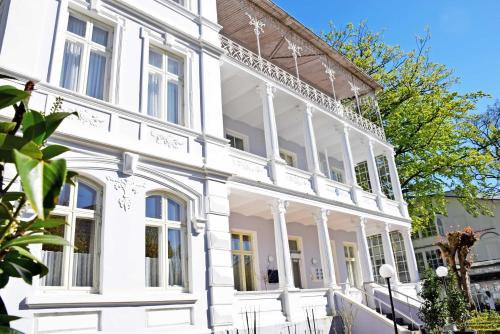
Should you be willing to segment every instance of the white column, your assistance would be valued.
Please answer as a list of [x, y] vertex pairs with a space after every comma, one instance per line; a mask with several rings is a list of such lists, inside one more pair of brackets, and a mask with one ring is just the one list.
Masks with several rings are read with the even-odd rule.
[[309, 171], [316, 174], [322, 174], [320, 167], [317, 148], [316, 144], [315, 133], [312, 118], [314, 110], [312, 105], [307, 104], [304, 111], [304, 124], [305, 128], [304, 130], [306, 150], [307, 159], [308, 167]]
[[372, 192], [377, 195], [377, 202], [380, 210], [382, 211], [384, 210], [383, 205], [383, 200], [386, 196], [382, 192], [380, 180], [373, 147], [373, 142], [370, 138], [368, 141], [368, 160], [367, 160], [369, 172], [371, 186], [372, 188]]
[[347, 184], [351, 186], [351, 191], [354, 203], [359, 203], [359, 187], [356, 180], [355, 168], [349, 138], [349, 133], [350, 129], [345, 123], [343, 126], [343, 134], [341, 137], [343, 158], [343, 162], [346, 179]]
[[288, 241], [288, 236], [285, 215], [288, 204], [286, 201], [277, 199], [271, 206], [274, 222], [275, 244], [279, 278], [279, 287], [284, 290], [295, 289], [293, 277], [290, 253]]
[[328, 219], [329, 211], [325, 209], [320, 209], [314, 216], [318, 234], [319, 246], [323, 275], [324, 287], [329, 289], [327, 297], [330, 314], [334, 314], [335, 306], [333, 289], [337, 287], [332, 253], [328, 227], [327, 225]]
[[366, 218], [360, 216], [356, 229], [356, 234], [359, 256], [362, 269], [363, 282], [365, 283], [374, 282], [373, 270], [369, 250], [366, 231]]
[[142, 40], [142, 47], [141, 54], [142, 52], [141, 63], [141, 71], [140, 106], [140, 113], [147, 114], [148, 85], [148, 74], [149, 50], [150, 46], [149, 39], [149, 30], [141, 26], [140, 33], [140, 37]]
[[393, 190], [395, 201], [399, 202], [401, 214], [406, 217], [409, 216], [407, 207], [407, 203], [405, 201], [403, 196], [399, 177], [396, 164], [394, 154], [393, 149], [386, 151], [386, 158], [387, 158], [390, 175], [392, 188]]
[[419, 276], [417, 263], [411, 237], [411, 226], [406, 229], [400, 230], [403, 237], [404, 244], [408, 267], [410, 275], [411, 281], [413, 283], [417, 283], [419, 280]]
[[273, 101], [274, 95], [276, 88], [269, 83], [265, 83], [259, 86], [258, 90], [261, 96], [262, 101], [262, 105], [263, 119], [267, 158], [271, 160], [275, 160], [280, 161], [282, 160], [279, 155], [279, 148], [277, 128], [275, 117], [274, 105]]
[[399, 283], [399, 280], [397, 272], [397, 268], [395, 262], [394, 254], [390, 237], [390, 227], [388, 223], [385, 223], [381, 234], [382, 238], [382, 242], [383, 246], [385, 263], [390, 265], [394, 268], [395, 272], [395, 276], [393, 277], [393, 281], [395, 284]]

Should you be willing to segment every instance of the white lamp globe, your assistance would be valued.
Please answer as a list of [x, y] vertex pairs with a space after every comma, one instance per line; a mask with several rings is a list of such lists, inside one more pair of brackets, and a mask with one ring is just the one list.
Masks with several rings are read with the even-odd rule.
[[395, 272], [394, 268], [390, 265], [388, 264], [383, 264], [380, 268], [379, 270], [379, 274], [384, 278], [390, 278], [394, 276]]
[[436, 273], [438, 277], [442, 278], [447, 276], [448, 275], [448, 271], [447, 267], [443, 266], [439, 266], [436, 270]]

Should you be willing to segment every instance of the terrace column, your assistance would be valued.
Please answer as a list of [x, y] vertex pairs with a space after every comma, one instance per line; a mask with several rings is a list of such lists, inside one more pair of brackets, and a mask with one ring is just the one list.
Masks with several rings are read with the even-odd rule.
[[374, 281], [373, 270], [369, 250], [366, 231], [366, 218], [360, 217], [358, 223], [356, 227], [356, 234], [359, 256], [361, 264], [362, 269], [363, 283], [369, 283]]
[[412, 283], [417, 283], [419, 280], [419, 276], [417, 263], [411, 237], [411, 227], [409, 227], [400, 231], [403, 237], [404, 244], [408, 267], [411, 280]]
[[284, 162], [279, 155], [279, 146], [277, 128], [275, 117], [274, 105], [273, 101], [276, 88], [269, 83], [263, 83], [257, 88], [262, 100], [262, 107], [266, 153], [267, 157], [270, 161], [270, 165], [272, 177], [275, 184], [278, 183], [278, 178], [281, 173], [279, 171], [281, 166], [284, 166]]
[[318, 233], [319, 246], [324, 279], [323, 280], [325, 288], [328, 288], [328, 303], [331, 315], [333, 314], [335, 309], [334, 298], [334, 289], [337, 287], [332, 253], [328, 227], [327, 225], [328, 219], [329, 211], [325, 209], [320, 209], [314, 216]]
[[350, 129], [345, 123], [343, 126], [343, 133], [341, 137], [343, 158], [343, 162], [347, 185], [351, 186], [351, 195], [353, 200], [357, 205], [359, 202], [359, 193], [361, 189], [357, 183], [352, 152], [350, 144], [349, 135]]
[[276, 257], [278, 269], [279, 283], [279, 289], [283, 291], [282, 302], [284, 314], [286, 315], [287, 321], [291, 321], [294, 316], [291, 305], [289, 291], [296, 290], [293, 279], [292, 265], [289, 247], [285, 215], [288, 202], [278, 199], [271, 204], [271, 206], [274, 222], [274, 229], [276, 253]]
[[313, 173], [312, 179], [313, 183], [313, 187], [317, 195], [322, 195], [322, 182], [319, 177], [324, 175], [321, 171], [316, 143], [315, 133], [312, 118], [314, 112], [313, 105], [307, 104], [304, 110], [304, 124], [305, 148], [307, 159], [307, 164], [309, 172]]
[[393, 277], [393, 281], [396, 285], [397, 284], [399, 283], [399, 279], [396, 265], [395, 261], [394, 254], [390, 237], [390, 226], [387, 222], [386, 224], [385, 222], [383, 230], [381, 234], [382, 238], [382, 244], [383, 246], [385, 263], [390, 265], [394, 268], [395, 272], [395, 276]]
[[380, 211], [384, 211], [383, 200], [386, 196], [383, 194], [380, 181], [378, 170], [375, 157], [373, 146], [373, 141], [370, 139], [368, 139], [368, 161], [367, 159], [369, 173], [370, 181], [372, 188], [373, 193], [376, 194], [378, 206]]
[[394, 152], [392, 149], [386, 151], [386, 156], [387, 158], [392, 187], [394, 195], [395, 200], [399, 203], [401, 214], [405, 217], [409, 217], [408, 208], [403, 196], [399, 177], [395, 160]]

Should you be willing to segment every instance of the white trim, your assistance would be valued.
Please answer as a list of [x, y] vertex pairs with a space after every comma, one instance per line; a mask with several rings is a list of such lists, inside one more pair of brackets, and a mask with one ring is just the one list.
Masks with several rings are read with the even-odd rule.
[[226, 135], [230, 135], [237, 138], [241, 139], [243, 142], [243, 151], [248, 152], [249, 152], [250, 147], [249, 144], [249, 136], [246, 135], [239, 132], [235, 131], [231, 129], [226, 129], [225, 127], [224, 132], [224, 138], [226, 138]]

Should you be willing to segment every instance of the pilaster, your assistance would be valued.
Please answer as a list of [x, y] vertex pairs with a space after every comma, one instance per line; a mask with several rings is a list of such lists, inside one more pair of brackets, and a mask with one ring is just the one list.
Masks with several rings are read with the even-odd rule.
[[392, 279], [392, 280], [395, 284], [399, 284], [399, 279], [396, 266], [394, 254], [390, 237], [390, 227], [389, 223], [385, 223], [381, 233], [383, 246], [385, 263], [389, 264], [393, 267], [395, 271], [395, 275]]
[[377, 203], [380, 211], [384, 211], [384, 207], [383, 200], [386, 196], [383, 194], [381, 186], [380, 179], [376, 162], [373, 145], [373, 141], [370, 139], [368, 139], [368, 165], [370, 180], [372, 188], [373, 193], [377, 195]]

